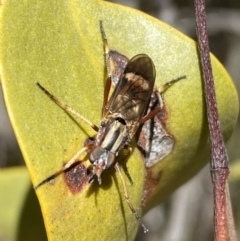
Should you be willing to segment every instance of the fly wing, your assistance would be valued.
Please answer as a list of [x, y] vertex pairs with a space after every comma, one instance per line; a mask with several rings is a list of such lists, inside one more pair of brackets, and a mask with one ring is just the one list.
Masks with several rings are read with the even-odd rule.
[[104, 118], [115, 118], [119, 117], [125, 120], [129, 130], [129, 134], [130, 138], [134, 135], [139, 125], [139, 120], [145, 113], [149, 103], [152, 94], [156, 76], [154, 64], [149, 56], [145, 54], [140, 54], [133, 57], [128, 63], [108, 102], [105, 108], [104, 113]]

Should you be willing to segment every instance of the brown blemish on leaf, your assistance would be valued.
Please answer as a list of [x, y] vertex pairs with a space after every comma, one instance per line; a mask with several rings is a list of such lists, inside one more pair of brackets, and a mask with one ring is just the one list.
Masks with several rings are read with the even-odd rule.
[[111, 49], [109, 53], [110, 57], [110, 63], [112, 74], [112, 82], [114, 86], [117, 84], [122, 73], [123, 73], [126, 66], [129, 61], [128, 57], [116, 51], [112, 50]]
[[[168, 116], [166, 109], [166, 106], [163, 101], [163, 106], [160, 111], [154, 117], [154, 118], [147, 121], [143, 124], [138, 134], [138, 141], [137, 145], [142, 154], [144, 158], [146, 168], [150, 168], [156, 164], [169, 154], [172, 150], [174, 145], [174, 139], [168, 132], [166, 128], [166, 123]], [[148, 113], [160, 106], [157, 96], [155, 91], [153, 91], [150, 102], [149, 106]]]
[[144, 189], [142, 202], [142, 206], [145, 207], [148, 201], [152, 196], [157, 186], [158, 186], [162, 176], [162, 171], [159, 172], [156, 177], [153, 177], [152, 169], [147, 169], [146, 176], [145, 180], [146, 180]]
[[81, 191], [88, 182], [87, 173], [87, 169], [81, 162], [77, 162], [64, 172], [64, 180], [70, 191], [74, 194], [75, 194]]

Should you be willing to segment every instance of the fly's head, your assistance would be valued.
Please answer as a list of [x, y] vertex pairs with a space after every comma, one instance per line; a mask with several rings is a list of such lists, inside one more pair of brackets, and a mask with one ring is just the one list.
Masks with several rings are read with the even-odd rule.
[[115, 155], [111, 152], [99, 146], [96, 147], [91, 150], [89, 158], [90, 161], [93, 165], [93, 171], [90, 177], [89, 178], [89, 183], [91, 183], [94, 181], [94, 177], [97, 176], [99, 184], [102, 182], [101, 175], [104, 170], [110, 168], [115, 162]]

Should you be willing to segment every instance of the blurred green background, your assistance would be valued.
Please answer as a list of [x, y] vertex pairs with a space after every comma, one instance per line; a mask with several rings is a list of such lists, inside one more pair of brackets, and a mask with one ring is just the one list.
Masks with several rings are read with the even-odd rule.
[[[6, 207], [5, 212], [1, 213], [0, 228], [0, 241], [23, 240], [30, 240], [34, 237], [35, 240], [46, 240], [39, 206], [34, 192], [31, 187], [27, 172], [23, 167], [21, 170], [15, 168], [15, 166], [23, 166], [24, 162], [18, 146], [7, 115], [2, 97], [2, 91], [0, 94], [0, 168], [9, 167], [13, 168], [10, 173], [0, 169], [0, 194], [5, 196], [4, 202], [0, 196], [0, 206]], [[210, 177], [209, 166], [206, 166], [199, 174], [179, 189], [167, 200], [162, 204], [150, 211], [144, 218], [144, 222], [151, 231], [146, 236], [140, 231], [135, 241], [153, 241], [157, 240], [168, 241], [213, 241], [213, 211], [212, 188]], [[239, 94], [240, 92], [240, 0], [206, 0], [208, 32], [211, 52], [221, 61], [230, 74], [234, 81]], [[171, 25], [196, 40], [193, 1], [187, 0], [119, 0], [114, 2], [133, 7], [152, 15]], [[236, 128], [227, 146], [230, 162], [231, 173], [229, 177], [230, 189], [236, 228], [240, 240], [240, 207], [239, 205], [240, 195], [240, 119], [239, 118]], [[4, 194], [4, 190], [10, 190]], [[23, 224], [27, 222], [27, 228]]]

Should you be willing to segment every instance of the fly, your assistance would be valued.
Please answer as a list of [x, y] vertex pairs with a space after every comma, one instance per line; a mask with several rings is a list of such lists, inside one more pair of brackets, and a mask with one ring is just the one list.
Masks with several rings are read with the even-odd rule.
[[[131, 202], [127, 191], [125, 182], [121, 173], [119, 165], [116, 158], [122, 149], [127, 149], [131, 153], [132, 148], [128, 145], [141, 125], [152, 118], [161, 110], [160, 105], [149, 111], [149, 105], [154, 88], [156, 73], [154, 63], [148, 55], [144, 54], [138, 54], [132, 58], [125, 64], [127, 58], [115, 51], [109, 51], [107, 39], [101, 21], [100, 26], [104, 41], [107, 70], [108, 75], [104, 92], [104, 96], [102, 114], [102, 120], [99, 128], [90, 121], [53, 95], [40, 84], [37, 82], [38, 87], [60, 106], [68, 112], [73, 114], [84, 121], [92, 127], [97, 133], [96, 139], [87, 143], [81, 150], [79, 150], [69, 162], [65, 164], [63, 168], [35, 186], [36, 189], [43, 184], [51, 180], [59, 174], [73, 165], [81, 154], [85, 152], [89, 153], [89, 160], [93, 166], [92, 172], [88, 176], [88, 182], [92, 183], [96, 177], [100, 185], [102, 181], [101, 177], [103, 172], [113, 166], [119, 174], [122, 182], [125, 198], [132, 212], [143, 228], [145, 233], [149, 231], [142, 222], [140, 217]], [[123, 70], [115, 68], [111, 69], [111, 65], [112, 57], [115, 52], [118, 59], [119, 55], [122, 62]], [[109, 99], [109, 93], [112, 84], [115, 88]], [[174, 81], [167, 83], [166, 87]]]
[[[142, 124], [138, 131], [137, 136], [137, 146], [143, 155], [144, 156], [145, 166], [147, 169], [152, 167], [158, 163], [172, 151], [174, 144], [174, 138], [167, 132], [165, 125], [165, 121], [166, 111], [163, 98], [163, 92], [170, 86], [176, 82], [187, 77], [184, 75], [172, 80], [167, 82], [158, 88], [154, 87], [147, 110], [147, 114], [151, 112], [155, 109], [156, 113], [152, 115], [152, 118], [142, 120]], [[104, 40], [105, 48], [106, 62], [108, 73], [111, 73], [112, 86], [116, 86], [120, 80], [123, 72], [126, 66], [130, 59], [118, 51], [109, 49], [107, 39], [103, 28], [102, 21], [100, 21], [100, 26], [102, 34]]]

